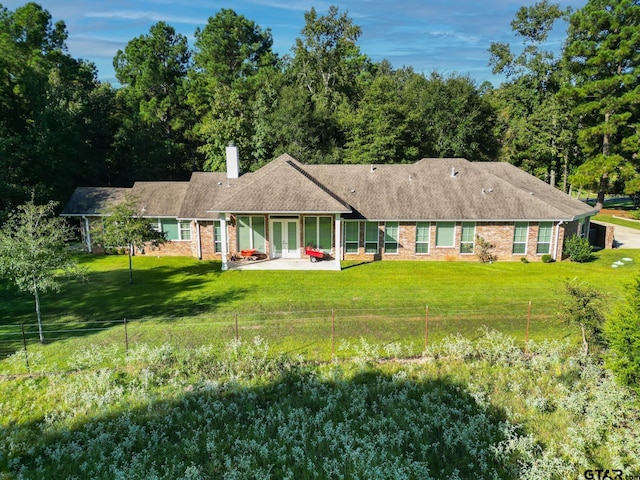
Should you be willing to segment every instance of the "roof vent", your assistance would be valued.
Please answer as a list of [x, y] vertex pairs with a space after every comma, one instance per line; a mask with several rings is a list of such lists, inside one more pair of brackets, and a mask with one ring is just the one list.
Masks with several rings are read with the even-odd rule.
[[351, 193], [355, 193], [356, 190], [352, 188], [350, 191]]
[[451, 172], [451, 176], [452, 178], [456, 178], [458, 174], [458, 173], [455, 168], [456, 167], [452, 167]]
[[372, 173], [376, 171], [376, 167], [372, 164], [370, 167], [370, 172]]

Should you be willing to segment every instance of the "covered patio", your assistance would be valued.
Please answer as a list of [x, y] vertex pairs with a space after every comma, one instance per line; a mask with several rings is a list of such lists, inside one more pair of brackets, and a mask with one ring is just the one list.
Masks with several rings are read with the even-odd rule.
[[279, 270], [332, 271], [341, 271], [340, 261], [334, 259], [319, 261], [314, 263], [307, 259], [273, 258], [275, 259], [253, 260], [247, 260], [231, 261], [227, 263], [228, 271], [239, 270]]

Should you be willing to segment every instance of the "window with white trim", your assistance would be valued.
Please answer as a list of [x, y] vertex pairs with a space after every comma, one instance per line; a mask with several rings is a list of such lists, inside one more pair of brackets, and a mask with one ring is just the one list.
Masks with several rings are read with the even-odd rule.
[[350, 254], [355, 254], [359, 253], [359, 244], [360, 222], [356, 221], [344, 221], [344, 243], [345, 253]]
[[390, 254], [398, 254], [398, 242], [399, 226], [399, 222], [385, 222], [384, 243], [384, 249], [385, 253]]
[[254, 249], [260, 252], [264, 252], [266, 248], [265, 231], [265, 218], [262, 216], [238, 216], [236, 221], [237, 229], [237, 234], [238, 250], [247, 250]]
[[222, 253], [222, 242], [221, 221], [213, 221], [213, 229], [214, 251], [216, 253]]
[[475, 230], [476, 226], [475, 222], [462, 222], [461, 233], [460, 254], [473, 254], [475, 245]]
[[526, 254], [527, 249], [528, 227], [528, 222], [515, 222], [514, 227], [513, 247], [512, 252], [515, 255], [522, 255]]
[[365, 253], [370, 254], [374, 254], [378, 253], [379, 231], [378, 222], [365, 222]]
[[431, 222], [416, 222], [416, 244], [415, 248], [416, 254], [429, 254], [430, 230]]
[[540, 222], [538, 228], [538, 232], [536, 254], [548, 254], [550, 253], [552, 234], [553, 226], [553, 222]]
[[436, 222], [436, 247], [455, 247], [455, 222]]
[[314, 248], [317, 248], [327, 252], [330, 252], [332, 248], [332, 217], [324, 216], [307, 216], [304, 221], [304, 241], [305, 246], [310, 245]]
[[191, 234], [191, 222], [189, 221], [179, 221], [179, 239], [182, 240], [187, 241], [192, 239]]

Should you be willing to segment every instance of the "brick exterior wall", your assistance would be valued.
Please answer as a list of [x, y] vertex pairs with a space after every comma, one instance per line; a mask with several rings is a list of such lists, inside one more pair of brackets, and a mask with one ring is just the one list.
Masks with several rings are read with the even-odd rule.
[[[386, 253], [384, 249], [384, 235], [385, 223], [379, 222], [378, 233], [379, 254], [364, 254], [364, 225], [362, 221], [359, 234], [360, 239], [359, 253], [344, 254], [344, 260], [430, 260], [461, 261], [478, 261], [478, 257], [474, 254], [460, 253], [462, 222], [455, 222], [454, 246], [450, 247], [436, 247], [436, 236], [437, 222], [431, 222], [429, 245], [429, 254], [416, 254], [416, 222], [399, 222], [398, 235], [398, 253]], [[535, 261], [541, 258], [543, 254], [537, 254], [538, 223], [530, 221], [528, 229], [526, 250], [526, 254], [513, 254], [513, 243], [515, 227], [515, 223], [477, 222], [474, 235], [480, 236], [495, 246], [489, 251], [496, 256], [498, 261], [520, 261], [522, 257], [530, 261]], [[554, 223], [550, 249], [553, 250], [555, 245], [556, 225]], [[562, 246], [564, 235], [564, 227], [560, 228], [559, 242]]]
[[[431, 222], [429, 237], [429, 254], [416, 254], [416, 222], [398, 222], [398, 245], [397, 252], [386, 252], [384, 247], [385, 231], [385, 222], [378, 222], [378, 252], [374, 254], [365, 253], [365, 222], [359, 222], [359, 242], [358, 253], [344, 253], [344, 260], [412, 260], [479, 261], [475, 254], [460, 253], [462, 222], [455, 222], [454, 246], [450, 247], [436, 247], [437, 222]], [[474, 234], [483, 238], [495, 246], [489, 251], [496, 256], [498, 261], [519, 261], [523, 258], [533, 261], [539, 260], [543, 254], [536, 254], [539, 223], [529, 221], [526, 250], [526, 254], [512, 254], [515, 223], [477, 222]], [[191, 221], [191, 241], [170, 241], [156, 249], [146, 248], [144, 254], [168, 256], [189, 256], [198, 257], [198, 230], [200, 235], [201, 257], [208, 260], [221, 260], [221, 253], [215, 252], [214, 239], [214, 221]], [[559, 245], [563, 245], [564, 239], [578, 233], [579, 221], [562, 224], [557, 232], [557, 223], [553, 225], [550, 254], [553, 255], [557, 235]], [[227, 223], [229, 255], [238, 254], [237, 243], [237, 225], [233, 220]], [[309, 258], [304, 253], [304, 223], [305, 215], [300, 215], [299, 220], [299, 245], [301, 258]], [[265, 217], [265, 255], [271, 253], [269, 215], [251, 215]], [[102, 230], [102, 219], [93, 217], [89, 220], [93, 239], [96, 232]], [[335, 216], [332, 216], [332, 255], [343, 250], [343, 245], [335, 247]], [[94, 246], [93, 253], [104, 253], [100, 247]], [[559, 248], [557, 258], [562, 259], [562, 248]], [[340, 223], [344, 228], [344, 218]]]

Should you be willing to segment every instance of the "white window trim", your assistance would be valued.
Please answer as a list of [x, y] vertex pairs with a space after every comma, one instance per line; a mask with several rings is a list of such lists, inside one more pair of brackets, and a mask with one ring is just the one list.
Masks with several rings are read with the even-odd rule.
[[[460, 242], [460, 255], [474, 255], [475, 253], [475, 243], [477, 226], [476, 222], [461, 222], [460, 229], [461, 233]], [[464, 229], [464, 225], [465, 223], [469, 224], [473, 224], [473, 240], [470, 242], [463, 242], [462, 234], [463, 234]], [[471, 247], [471, 252], [462, 252], [462, 244], [465, 243], [471, 243], [472, 249]]]
[[[191, 222], [187, 220], [178, 220], [178, 234], [179, 238], [178, 241], [191, 241], [193, 237], [193, 235], [191, 231]], [[183, 225], [185, 226], [184, 230], [188, 229], [190, 238], [183, 238]]]
[[[435, 222], [436, 224], [435, 244], [435, 248], [446, 248], [448, 249], [455, 248], [456, 239], [457, 235], [457, 222], [453, 221], [443, 221], [439, 222]], [[440, 224], [441, 223], [452, 223], [454, 224], [453, 229], [453, 237], [452, 235], [453, 244], [451, 245], [438, 245], [437, 242], [438, 234], [437, 236], [438, 224]]]
[[[415, 249], [415, 255], [430, 255], [431, 251], [431, 241], [430, 241], [432, 226], [432, 222], [420, 221], [416, 223]], [[424, 224], [428, 225], [427, 229], [428, 231], [427, 238], [426, 242], [422, 241], [418, 242], [418, 224]], [[418, 245], [424, 245], [427, 244], [427, 251], [425, 252], [418, 253], [417, 249]]]
[[[518, 256], [522, 256], [527, 255], [528, 251], [528, 244], [530, 224], [529, 222], [514, 222], [514, 233], [512, 239], [512, 255]], [[515, 242], [515, 238], [516, 224], [518, 223], [525, 223], [527, 224], [527, 228], [524, 242]], [[523, 253], [515, 253], [513, 252], [515, 244], [521, 244], [524, 243], [525, 248]]]
[[[397, 255], [399, 254], [400, 246], [399, 238], [400, 234], [400, 222], [398, 221], [390, 221], [388, 222], [384, 222], [384, 250], [385, 255]], [[397, 238], [395, 239], [396, 251], [394, 252], [387, 252], [387, 247], [386, 247], [388, 242], [386, 242], [387, 230], [387, 224], [390, 224], [388, 223], [393, 223], [397, 225]]]
[[[546, 255], [550, 255], [553, 242], [553, 238], [554, 222], [539, 222], [538, 225], [538, 231], [536, 241], [536, 255], [541, 256]], [[548, 223], [551, 227], [549, 237], [549, 242], [540, 242], [540, 225], [543, 223]], [[548, 253], [538, 253], [538, 248], [540, 244], [548, 245]]]
[[[379, 222], [367, 221], [364, 224], [364, 253], [370, 255], [375, 255], [380, 253], [380, 239]], [[375, 241], [376, 247], [376, 252], [367, 252], [367, 243], [375, 243], [372, 241], [367, 241], [367, 229], [366, 227], [367, 223], [376, 224], [376, 237]]]
[[[362, 222], [358, 221], [350, 220], [344, 220], [344, 234], [343, 245], [345, 254], [350, 255], [354, 255], [359, 254], [360, 244], [360, 227]], [[347, 228], [347, 224], [356, 224], [357, 228], [357, 239], [355, 242], [351, 241], [347, 242], [347, 237], [346, 232]], [[347, 252], [347, 243], [351, 245], [356, 244], [356, 252]]]

